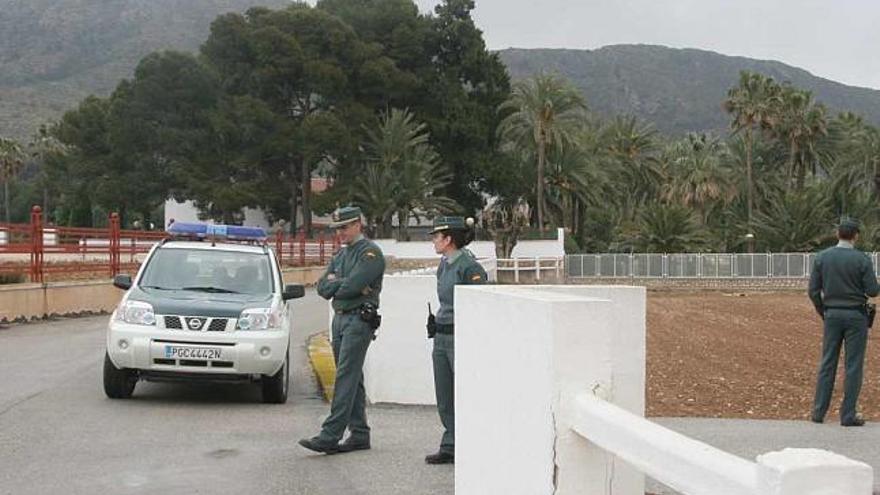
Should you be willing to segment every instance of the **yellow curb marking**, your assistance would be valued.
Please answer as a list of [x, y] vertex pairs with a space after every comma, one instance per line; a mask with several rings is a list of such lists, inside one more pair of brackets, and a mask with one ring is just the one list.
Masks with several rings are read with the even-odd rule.
[[327, 333], [323, 332], [309, 337], [308, 346], [308, 350], [310, 361], [317, 377], [324, 396], [328, 402], [332, 401], [335, 382], [336, 369], [331, 344]]

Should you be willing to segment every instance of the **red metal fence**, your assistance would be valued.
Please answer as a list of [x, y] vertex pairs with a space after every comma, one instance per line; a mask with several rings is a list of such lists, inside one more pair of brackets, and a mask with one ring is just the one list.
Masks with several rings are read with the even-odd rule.
[[[139, 267], [145, 255], [155, 243], [160, 242], [167, 237], [167, 233], [120, 229], [119, 214], [111, 213], [108, 228], [84, 228], [43, 226], [41, 207], [33, 206], [30, 224], [10, 224], [0, 223], [0, 276], [26, 278], [33, 282], [112, 276], [122, 272], [134, 273]], [[302, 266], [326, 263], [332, 255], [340, 247], [339, 238], [321, 233], [316, 239], [308, 239], [302, 231], [294, 236], [283, 233], [274, 234], [267, 242], [274, 248], [283, 266]]]

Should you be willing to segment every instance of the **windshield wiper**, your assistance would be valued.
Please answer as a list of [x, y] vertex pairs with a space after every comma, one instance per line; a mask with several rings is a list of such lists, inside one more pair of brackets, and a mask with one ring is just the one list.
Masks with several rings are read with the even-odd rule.
[[153, 289], [160, 290], [176, 290], [171, 288], [153, 285], [142, 285], [141, 288]]
[[240, 293], [237, 291], [218, 287], [206, 286], [194, 286], [190, 287], [184, 287], [180, 290], [191, 291], [197, 291], [213, 293]]

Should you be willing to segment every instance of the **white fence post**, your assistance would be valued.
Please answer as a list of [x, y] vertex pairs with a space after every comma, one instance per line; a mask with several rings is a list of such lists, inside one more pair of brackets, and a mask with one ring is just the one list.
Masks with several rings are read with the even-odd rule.
[[456, 442], [455, 487], [456, 495], [551, 495], [600, 494], [618, 495], [644, 493], [644, 476], [594, 444], [589, 443], [571, 429], [573, 416], [564, 406], [564, 398], [577, 393], [597, 391], [616, 404], [640, 416], [644, 414], [645, 361], [645, 288], [616, 286], [495, 286], [456, 286], [455, 341]]

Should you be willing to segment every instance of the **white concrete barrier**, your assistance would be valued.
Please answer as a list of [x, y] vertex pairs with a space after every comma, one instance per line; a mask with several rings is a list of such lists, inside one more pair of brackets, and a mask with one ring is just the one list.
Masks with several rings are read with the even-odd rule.
[[[364, 366], [365, 389], [370, 403], [387, 403], [421, 405], [436, 405], [434, 389], [432, 357], [433, 342], [426, 335], [427, 302], [431, 304], [432, 310], [436, 315], [438, 309], [436, 267], [385, 276], [380, 302], [382, 321], [376, 341], [371, 345]], [[487, 272], [490, 282], [496, 279], [495, 259], [484, 259], [479, 261]]]
[[633, 287], [537, 286], [460, 286], [456, 288], [456, 494], [644, 495], [644, 473], [687, 495], [871, 495], [874, 474], [870, 466], [827, 451], [812, 449], [788, 449], [759, 456], [756, 462], [745, 460], [644, 420], [645, 289]]
[[[523, 286], [460, 286], [456, 288], [456, 495], [495, 493], [533, 495], [561, 493], [643, 493], [643, 475], [584, 440], [570, 429], [572, 415], [563, 409], [563, 398], [573, 393], [595, 390], [604, 393], [615, 403], [641, 416], [644, 409], [645, 289], [633, 287]], [[577, 469], [556, 469], [577, 464]]]

